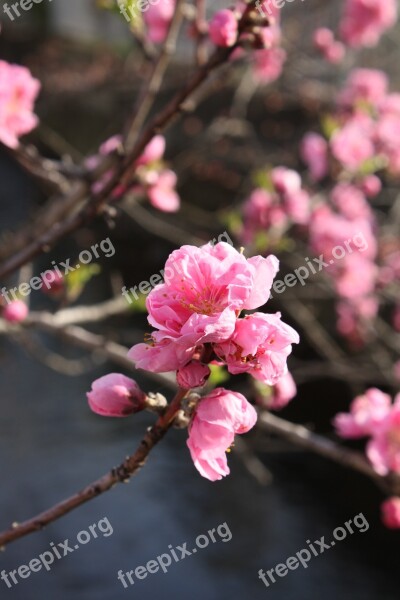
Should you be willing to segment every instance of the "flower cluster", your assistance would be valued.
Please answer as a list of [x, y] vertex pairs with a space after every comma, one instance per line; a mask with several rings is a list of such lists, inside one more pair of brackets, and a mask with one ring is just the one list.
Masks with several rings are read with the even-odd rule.
[[[366, 449], [366, 454], [374, 469], [378, 474], [385, 476], [392, 472], [400, 475], [400, 394], [397, 394], [392, 404], [390, 396], [375, 388], [371, 388], [362, 395], [354, 399], [350, 407], [350, 413], [340, 413], [335, 417], [334, 422], [338, 435], [344, 438], [353, 439], [369, 437]], [[382, 520], [386, 527], [393, 529], [400, 529], [400, 497], [391, 497], [381, 504]]]
[[314, 42], [315, 46], [326, 60], [334, 64], [342, 61], [347, 47], [351, 48], [370, 47], [376, 46], [385, 32], [396, 24], [398, 12], [396, 0], [345, 0], [338, 28], [337, 40], [333, 31], [324, 27], [317, 29], [314, 33]]
[[291, 344], [299, 342], [297, 333], [281, 321], [279, 313], [272, 315], [257, 312], [240, 318], [242, 310], [253, 310], [265, 304], [269, 297], [273, 280], [278, 270], [278, 261], [273, 255], [266, 258], [258, 256], [247, 259], [228, 244], [221, 242], [214, 246], [209, 244], [202, 247], [184, 246], [170, 255], [165, 267], [165, 282], [155, 287], [147, 298], [148, 320], [155, 329], [148, 343], [138, 344], [131, 349], [129, 355], [139, 368], [154, 372], [176, 371], [194, 359], [215, 355], [225, 362], [230, 373], [247, 372], [269, 384], [274, 382], [286, 372], [286, 358], [291, 349]]
[[364, 395], [356, 397], [351, 404], [349, 413], [340, 413], [335, 417], [334, 424], [340, 437], [353, 439], [365, 437], [370, 437], [366, 450], [367, 456], [376, 472], [381, 475], [386, 475], [390, 472], [400, 474], [400, 394], [398, 394], [392, 404], [390, 396], [375, 388], [370, 388]]
[[39, 81], [33, 78], [27, 68], [17, 65], [10, 64], [0, 59], [0, 141], [7, 146], [11, 148], [16, 148], [19, 143], [18, 138], [28, 133], [36, 127], [38, 120], [34, 112], [34, 104], [40, 89], [40, 85]]
[[269, 238], [269, 243], [273, 245], [272, 240], [281, 238], [283, 233], [293, 224], [304, 225], [308, 223], [311, 212], [310, 197], [307, 191], [302, 188], [301, 178], [296, 171], [283, 167], [276, 167], [267, 175], [264, 187], [255, 188], [243, 206], [243, 228], [241, 234], [241, 238], [244, 244], [249, 244], [260, 232], [264, 232]]
[[301, 151], [303, 160], [307, 165], [314, 180], [319, 181], [328, 174], [330, 164], [334, 161], [335, 167], [362, 181], [366, 179], [366, 189], [374, 196], [380, 191], [379, 182], [365, 177], [384, 168], [396, 175], [400, 174], [400, 152], [397, 141], [400, 133], [400, 94], [389, 92], [387, 75], [382, 71], [367, 69], [355, 69], [350, 75], [337, 100], [338, 108], [329, 121], [329, 140], [315, 133], [307, 134], [303, 141]]
[[[163, 159], [166, 145], [164, 136], [157, 135], [148, 144], [139, 158], [134, 162], [135, 174], [135, 182], [129, 189], [148, 198], [151, 205], [163, 212], [176, 212], [180, 206], [180, 198], [176, 191], [177, 177], [173, 171], [167, 168]], [[121, 136], [115, 135], [100, 146], [100, 155], [106, 156], [116, 151], [120, 148], [122, 140]], [[93, 187], [93, 192], [100, 192], [113, 175], [113, 171], [108, 171], [100, 181], [95, 183]], [[86, 161], [86, 166], [90, 169], [96, 169], [100, 161], [100, 156], [91, 156]], [[130, 191], [126, 186], [119, 185], [114, 192], [114, 197], [118, 197]]]
[[[299, 336], [290, 326], [282, 322], [280, 314], [268, 314], [257, 312], [241, 315], [242, 311], [253, 311], [267, 302], [274, 277], [278, 270], [278, 262], [275, 256], [246, 258], [229, 244], [221, 242], [214, 246], [210, 243], [202, 247], [184, 246], [170, 255], [164, 270], [165, 282], [155, 287], [147, 298], [148, 320], [155, 329], [148, 342], [135, 345], [128, 354], [138, 367], [153, 372], [175, 371], [179, 388], [187, 390], [204, 386], [210, 374], [209, 363], [225, 364], [231, 374], [247, 373], [263, 384], [274, 385], [287, 375], [287, 359], [294, 343], [299, 343]], [[248, 432], [256, 422], [256, 411], [242, 395], [218, 387], [199, 401], [190, 422], [188, 446], [195, 465], [202, 475], [213, 481], [221, 478], [229, 473], [226, 456], [236, 434]], [[93, 411], [104, 416], [126, 416], [146, 406], [145, 395], [134, 381], [122, 375], [112, 374], [94, 382], [88, 400]], [[282, 402], [287, 391], [282, 389]]]

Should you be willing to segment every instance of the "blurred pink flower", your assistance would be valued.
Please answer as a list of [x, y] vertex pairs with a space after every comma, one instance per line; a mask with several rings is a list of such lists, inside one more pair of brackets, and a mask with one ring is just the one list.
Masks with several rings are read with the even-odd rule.
[[176, 0], [163, 0], [156, 4], [149, 3], [149, 4], [146, 10], [143, 14], [145, 23], [147, 28], [147, 36], [150, 41], [156, 44], [162, 43], [165, 39], [174, 13]]
[[273, 387], [272, 392], [272, 399], [268, 407], [273, 410], [280, 410], [286, 406], [297, 394], [297, 387], [293, 378], [291, 374], [288, 372], [282, 376]]
[[328, 143], [321, 135], [314, 133], [308, 133], [303, 138], [300, 149], [300, 154], [302, 159], [309, 169], [311, 178], [315, 181], [319, 181], [325, 177], [328, 173], [329, 168], [328, 153]]
[[40, 89], [40, 85], [39, 81], [33, 78], [27, 68], [17, 65], [10, 64], [0, 59], [0, 141], [7, 146], [11, 148], [16, 148], [19, 143], [18, 138], [28, 133], [37, 126], [38, 120], [34, 112], [34, 104]]
[[382, 521], [385, 526], [390, 529], [400, 529], [400, 497], [391, 497], [384, 501], [381, 505], [381, 513]]
[[368, 46], [375, 46], [384, 32], [395, 24], [397, 17], [397, 5], [396, 0], [346, 0], [343, 14], [340, 26], [340, 32], [343, 39], [350, 47]]
[[237, 19], [232, 11], [224, 8], [223, 10], [217, 11], [212, 18], [209, 25], [209, 35], [212, 42], [216, 45], [222, 47], [230, 47], [234, 45], [238, 36], [238, 23]]
[[9, 303], [3, 308], [1, 316], [8, 322], [18, 323], [24, 321], [28, 315], [29, 311], [28, 306], [21, 300], [14, 300]]
[[355, 398], [351, 404], [349, 413], [340, 413], [335, 417], [334, 422], [338, 435], [345, 438], [358, 438], [372, 435], [383, 422], [390, 412], [391, 408], [391, 400], [390, 396], [375, 388], [371, 388], [362, 395]]
[[158, 174], [156, 182], [147, 188], [147, 194], [152, 205], [159, 210], [166, 212], [176, 212], [180, 207], [180, 198], [176, 191], [177, 177], [175, 173], [171, 170], [165, 169]]

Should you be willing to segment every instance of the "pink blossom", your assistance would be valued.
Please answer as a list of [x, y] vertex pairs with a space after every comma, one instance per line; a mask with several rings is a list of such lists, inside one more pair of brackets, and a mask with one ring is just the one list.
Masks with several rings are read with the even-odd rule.
[[372, 229], [370, 221], [366, 219], [356, 219], [350, 220], [342, 215], [334, 213], [328, 205], [319, 205], [313, 212], [310, 223], [309, 233], [311, 247], [316, 254], [323, 254], [325, 259], [329, 261], [332, 257], [332, 253], [337, 246], [344, 246], [345, 240], [350, 240], [353, 253], [357, 250], [361, 251], [364, 257], [371, 259], [375, 259], [377, 252], [377, 241]]
[[309, 169], [311, 178], [315, 181], [319, 181], [327, 175], [329, 169], [328, 154], [328, 143], [321, 135], [314, 133], [308, 133], [303, 139], [301, 144], [300, 153], [302, 159]]
[[144, 150], [142, 154], [136, 162], [136, 166], [146, 165], [161, 160], [163, 156], [165, 151], [166, 143], [164, 136], [158, 135], [153, 137], [151, 141], [147, 145]]
[[238, 23], [237, 19], [232, 11], [227, 9], [223, 9], [215, 13], [209, 25], [209, 35], [211, 40], [215, 45], [223, 47], [230, 47], [234, 45], [238, 36]]
[[382, 503], [381, 508], [381, 515], [382, 521], [385, 526], [390, 529], [400, 529], [400, 497], [391, 497]]
[[99, 149], [101, 155], [106, 156], [110, 154], [122, 146], [122, 136], [118, 134], [113, 136], [108, 139], [103, 143], [101, 145]]
[[368, 135], [368, 131], [357, 122], [348, 122], [343, 128], [336, 131], [332, 137], [330, 145], [333, 156], [346, 168], [352, 171], [357, 171], [363, 164], [366, 161], [374, 156], [375, 152], [374, 146]]
[[260, 231], [265, 231], [271, 228], [279, 230], [285, 229], [288, 224], [288, 217], [283, 207], [278, 204], [278, 198], [272, 193], [260, 188], [256, 188], [245, 202], [243, 206], [244, 228], [241, 236], [243, 243], [248, 244], [253, 242], [255, 234]]
[[176, 0], [163, 0], [156, 4], [150, 3], [144, 13], [144, 21], [146, 25], [148, 39], [155, 44], [161, 43], [165, 40], [175, 9]]
[[180, 388], [185, 389], [190, 389], [204, 386], [208, 379], [211, 373], [210, 368], [206, 365], [198, 361], [193, 360], [177, 370], [177, 381]]
[[340, 264], [335, 283], [338, 294], [344, 298], [351, 299], [360, 298], [374, 292], [378, 271], [374, 262], [357, 253], [346, 256]]
[[344, 88], [340, 93], [338, 99], [339, 104], [346, 106], [352, 106], [361, 102], [366, 102], [374, 106], [383, 101], [387, 94], [389, 82], [387, 75], [382, 70], [366, 69], [354, 69], [350, 74], [347, 80]]
[[18, 323], [24, 321], [28, 315], [29, 311], [28, 306], [21, 300], [13, 300], [4, 307], [2, 312], [2, 316], [6, 321], [11, 322]]
[[241, 394], [220, 388], [216, 388], [207, 396], [200, 401], [189, 429], [189, 437], [187, 443], [195, 466], [202, 476], [212, 481], [220, 480], [230, 472], [227, 463], [226, 453], [234, 441], [235, 434], [242, 434], [247, 432], [256, 424], [257, 414], [255, 410]]
[[327, 61], [336, 64], [343, 60], [345, 53], [345, 48], [343, 44], [335, 40], [333, 32], [326, 28], [319, 28], [314, 33], [313, 39], [315, 47], [319, 50]]
[[307, 191], [303, 190], [299, 190], [298, 192], [285, 195], [283, 201], [284, 208], [286, 213], [293, 223], [304, 225], [308, 224], [311, 214], [310, 197]]
[[236, 313], [244, 309], [251, 310], [261, 306], [268, 300], [273, 279], [278, 269], [279, 262], [273, 255], [266, 258], [258, 256], [247, 259], [227, 243], [221, 242], [214, 246], [210, 244], [201, 247], [185, 246], [173, 252], [167, 261], [164, 272], [165, 282], [155, 287], [147, 298], [146, 305], [149, 313], [148, 322], [157, 329], [152, 335], [152, 344], [138, 344], [132, 348], [129, 355], [136, 363], [138, 367], [157, 372], [176, 369], [188, 362], [198, 345], [208, 343], [219, 343], [229, 338], [234, 331], [237, 317]]
[[144, 408], [145, 395], [135, 381], [121, 374], [116, 373], [112, 373], [95, 380], [92, 384], [92, 389], [87, 395], [89, 405], [92, 411], [102, 416], [115, 417], [125, 417]]
[[372, 221], [374, 217], [370, 207], [362, 191], [353, 185], [348, 183], [338, 183], [333, 189], [331, 193], [331, 198], [332, 202], [339, 212], [349, 220], [364, 219]]
[[171, 170], [166, 169], [160, 172], [157, 177], [156, 182], [147, 189], [147, 194], [152, 205], [159, 210], [166, 212], [176, 212], [180, 206], [180, 198], [176, 191], [177, 177], [175, 173]]
[[313, 40], [314, 44], [317, 49], [322, 51], [326, 49], [334, 40], [334, 35], [333, 31], [325, 27], [322, 27], [315, 30], [313, 36]]
[[382, 183], [379, 177], [375, 175], [367, 175], [361, 182], [361, 188], [368, 198], [373, 198], [378, 195], [381, 191], [382, 187]]
[[279, 410], [283, 408], [296, 396], [297, 392], [297, 387], [293, 378], [291, 374], [287, 371], [277, 382], [274, 386], [272, 392], [272, 400], [269, 406], [272, 410]]
[[378, 474], [385, 476], [391, 471], [400, 474], [400, 393], [396, 398], [391, 410], [383, 421], [373, 432], [373, 436], [367, 446], [367, 455], [373, 467]]
[[38, 120], [34, 112], [34, 104], [40, 89], [40, 85], [39, 81], [33, 78], [27, 68], [17, 65], [13, 65], [1, 60], [0, 61], [0, 141], [7, 146], [15, 149], [18, 145], [18, 138], [28, 133], [37, 126]]
[[271, 170], [271, 179], [273, 184], [275, 188], [278, 193], [287, 194], [293, 194], [301, 190], [301, 178], [299, 174], [295, 171], [291, 169], [284, 167], [277, 167]]
[[248, 373], [258, 380], [268, 385], [275, 385], [287, 371], [287, 358], [292, 350], [292, 344], [299, 342], [299, 336], [293, 328], [281, 321], [281, 313], [267, 314], [257, 312], [237, 320], [234, 333], [229, 340], [215, 346], [216, 354], [225, 361], [229, 372], [233, 374]]
[[350, 47], [369, 46], [375, 46], [384, 32], [395, 24], [397, 17], [397, 7], [396, 0], [346, 0], [343, 14], [340, 26], [341, 37]]
[[371, 388], [362, 395], [355, 398], [351, 404], [349, 413], [340, 413], [335, 417], [334, 422], [338, 435], [345, 438], [358, 438], [367, 436], [373, 434], [383, 422], [390, 412], [391, 408], [391, 397], [375, 388]]
[[253, 55], [254, 59], [254, 74], [256, 79], [266, 84], [274, 81], [280, 77], [286, 57], [286, 53], [281, 47], [275, 47], [268, 49], [255, 51]]

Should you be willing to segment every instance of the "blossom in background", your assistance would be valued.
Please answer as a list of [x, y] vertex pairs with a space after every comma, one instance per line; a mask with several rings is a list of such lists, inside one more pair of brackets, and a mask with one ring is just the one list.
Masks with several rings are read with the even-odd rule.
[[28, 306], [21, 300], [14, 300], [7, 304], [2, 310], [1, 314], [2, 318], [9, 322], [16, 323], [22, 322], [27, 318], [29, 311]]
[[335, 417], [334, 422], [338, 435], [345, 438], [358, 438], [372, 435], [376, 429], [382, 422], [389, 413], [391, 409], [391, 400], [390, 396], [375, 388], [371, 388], [362, 395], [355, 398], [351, 404], [349, 413], [340, 413]]
[[345, 0], [344, 9], [339, 27], [341, 37], [345, 43], [351, 47], [370, 46], [375, 46], [379, 41], [382, 34], [396, 23], [397, 17], [397, 4], [396, 0]]
[[329, 170], [328, 147], [328, 142], [320, 135], [313, 132], [306, 134], [302, 141], [300, 149], [300, 154], [302, 159], [309, 169], [311, 178], [314, 181], [319, 181], [327, 175]]
[[100, 415], [110, 417], [125, 417], [133, 413], [140, 411], [144, 408], [145, 395], [138, 385], [135, 381], [121, 374], [116, 373], [112, 373], [95, 380], [92, 384], [92, 389], [87, 395], [89, 405], [92, 411]]
[[[152, 206], [163, 212], [176, 212], [180, 206], [180, 199], [176, 190], [177, 176], [172, 170], [166, 168], [163, 159], [166, 146], [165, 138], [161, 135], [156, 135], [146, 146], [139, 158], [134, 163], [137, 182], [129, 188], [125, 185], [117, 185], [113, 193], [114, 199], [123, 195], [131, 189], [147, 197]], [[122, 138], [119, 134], [108, 139], [100, 147], [100, 155], [107, 156], [122, 147]], [[100, 193], [113, 175], [112, 169], [104, 174], [100, 180], [94, 184], [92, 188], [94, 193]], [[100, 156], [90, 156], [86, 161], [86, 167], [92, 170], [97, 168], [100, 163]]]
[[345, 55], [345, 46], [339, 41], [335, 40], [334, 34], [329, 28], [319, 28], [314, 33], [313, 39], [314, 45], [321, 53], [325, 60], [333, 64], [337, 64], [341, 62]]
[[220, 388], [216, 388], [199, 402], [193, 418], [189, 428], [189, 437], [187, 443], [195, 466], [202, 476], [212, 481], [220, 480], [230, 472], [227, 463], [226, 453], [234, 441], [235, 434], [242, 434], [247, 432], [256, 424], [257, 414], [253, 406], [249, 404], [245, 397], [238, 393]]
[[400, 497], [391, 497], [381, 504], [381, 513], [382, 521], [385, 526], [390, 529], [400, 529]]
[[156, 44], [162, 43], [166, 38], [168, 31], [175, 9], [176, 0], [162, 0], [157, 3], [149, 3], [146, 10], [143, 14], [144, 16], [144, 20], [147, 30], [147, 36], [150, 41]]
[[243, 205], [243, 227], [240, 233], [241, 241], [245, 244], [253, 243], [259, 233], [266, 235], [271, 241], [275, 238], [280, 239], [285, 231], [292, 225], [306, 225], [310, 219], [311, 211], [310, 195], [302, 186], [300, 175], [296, 171], [280, 166], [273, 169], [267, 174], [268, 188], [255, 188]]
[[37, 125], [38, 119], [34, 113], [34, 104], [40, 89], [40, 84], [38, 80], [32, 77], [28, 69], [22, 66], [7, 63], [7, 62], [0, 60], [0, 141], [7, 146], [11, 148], [17, 148], [19, 143], [18, 138], [34, 129]]
[[234, 45], [237, 40], [238, 34], [238, 22], [236, 17], [232, 10], [224, 9], [223, 10], [217, 11], [212, 18], [209, 24], [209, 35], [211, 40], [215, 45], [223, 47], [230, 47]]
[[368, 458], [376, 472], [385, 477], [390, 471], [400, 474], [400, 393], [396, 396], [393, 403], [388, 395], [375, 388], [371, 388], [363, 395], [358, 397], [352, 402], [349, 413], [339, 413], [333, 421], [339, 435], [345, 438], [358, 438], [367, 436], [370, 438], [367, 444], [366, 453]]

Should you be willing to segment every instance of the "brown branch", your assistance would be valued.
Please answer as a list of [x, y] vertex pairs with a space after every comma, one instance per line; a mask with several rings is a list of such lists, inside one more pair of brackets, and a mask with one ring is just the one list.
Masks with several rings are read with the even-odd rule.
[[154, 65], [146, 87], [141, 96], [133, 113], [134, 115], [127, 129], [125, 144], [127, 152], [131, 151], [137, 140], [137, 136], [151, 109], [162, 84], [163, 80], [170, 58], [175, 51], [178, 36], [183, 17], [182, 6], [185, 0], [177, 0], [173, 17], [168, 30], [167, 36], [160, 53]]
[[369, 477], [380, 487], [387, 492], [391, 493], [400, 494], [400, 476], [393, 474], [389, 476], [382, 476], [376, 473], [365, 457], [359, 452], [348, 449], [324, 437], [314, 433], [303, 426], [291, 423], [274, 415], [267, 411], [260, 411], [257, 425], [264, 430], [284, 438], [290, 442], [305, 449], [313, 452], [331, 460], [345, 467], [361, 473]]
[[74, 495], [30, 519], [19, 524], [15, 523], [8, 529], [0, 534], [0, 548], [22, 537], [39, 530], [70, 512], [76, 508], [109, 490], [117, 484], [123, 482], [128, 482], [132, 476], [136, 474], [145, 463], [150, 452], [163, 438], [171, 426], [180, 408], [182, 399], [187, 395], [187, 391], [180, 389], [163, 415], [159, 416], [156, 422], [145, 435], [134, 453], [123, 461], [120, 465], [90, 484]]
[[[60, 239], [90, 221], [98, 215], [102, 213], [114, 190], [120, 184], [128, 186], [132, 178], [132, 171], [135, 160], [140, 156], [149, 142], [169, 125], [175, 117], [185, 110], [185, 104], [192, 93], [198, 89], [214, 70], [226, 62], [238, 45], [227, 48], [218, 48], [206, 63], [200, 67], [160, 113], [156, 115], [144, 130], [132, 150], [115, 168], [114, 174], [102, 191], [97, 194], [92, 194], [82, 209], [61, 221], [56, 222], [15, 254], [7, 259], [0, 267], [0, 278], [7, 276], [42, 252], [47, 251]], [[88, 195], [88, 182], [80, 184], [72, 195], [73, 204]], [[239, 29], [243, 29], [247, 23], [248, 13], [255, 2], [251, 1], [247, 7], [239, 24]], [[98, 169], [99, 176], [109, 169], [109, 156]], [[65, 201], [71, 202], [69, 195]]]

